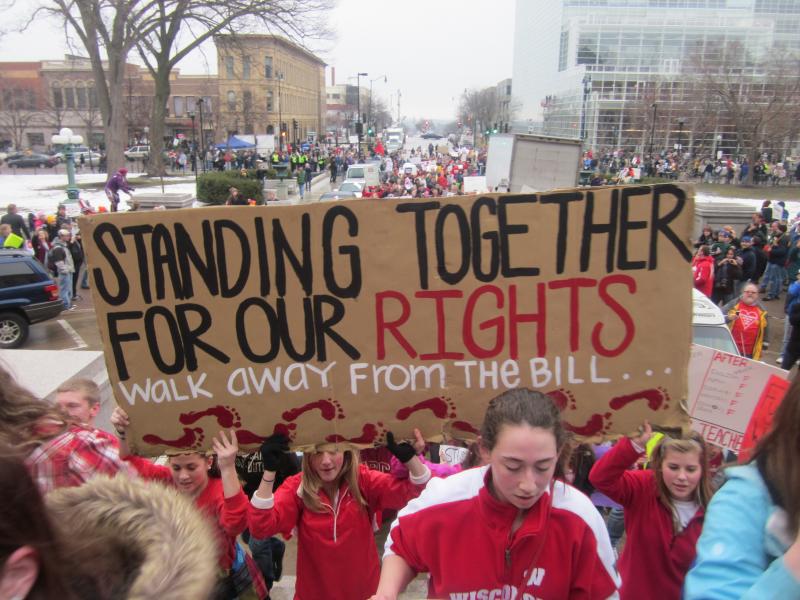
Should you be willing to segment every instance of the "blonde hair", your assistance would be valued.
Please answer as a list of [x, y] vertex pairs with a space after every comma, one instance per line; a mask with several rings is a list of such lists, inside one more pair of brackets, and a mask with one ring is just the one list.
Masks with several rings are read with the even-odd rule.
[[100, 403], [101, 399], [100, 388], [92, 379], [86, 378], [73, 378], [66, 381], [59, 386], [56, 393], [73, 392], [79, 393], [87, 402], [90, 407], [94, 406]]
[[[302, 471], [300, 489], [304, 505], [313, 512], [325, 512], [319, 497], [319, 491], [322, 486], [322, 481], [311, 465], [311, 458], [316, 452], [305, 452], [302, 459]], [[337, 487], [344, 480], [358, 504], [366, 508], [367, 504], [359, 487], [359, 457], [356, 451], [346, 448], [343, 452], [343, 466], [336, 481]]]
[[701, 471], [701, 478], [693, 493], [692, 500], [705, 510], [707, 507], [713, 493], [710, 481], [707, 448], [704, 440], [698, 433], [692, 432], [688, 437], [679, 439], [664, 437], [654, 449], [651, 458], [650, 466], [654, 471], [657, 488], [657, 492], [659, 499], [672, 515], [674, 533], [679, 533], [682, 529], [671, 495], [663, 479], [662, 468], [667, 452], [674, 451], [683, 454], [691, 452], [698, 452]]
[[0, 442], [25, 452], [30, 452], [46, 440], [53, 438], [67, 430], [69, 422], [58, 406], [40, 399], [27, 389], [19, 385], [15, 378], [0, 365]]

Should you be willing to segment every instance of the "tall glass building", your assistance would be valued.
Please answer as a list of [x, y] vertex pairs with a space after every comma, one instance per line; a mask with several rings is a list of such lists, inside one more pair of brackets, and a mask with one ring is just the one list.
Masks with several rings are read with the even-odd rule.
[[[531, 130], [564, 137], [584, 137], [587, 146], [596, 150], [622, 148], [643, 153], [678, 147], [696, 154], [736, 153], [740, 141], [733, 126], [707, 89], [710, 72], [723, 72], [752, 84], [764, 80], [763, 66], [771, 58], [800, 52], [800, 0], [517, 0], [516, 9], [513, 76], [514, 96], [522, 107], [519, 113]], [[798, 152], [796, 139], [789, 139], [768, 150], [780, 153]], [[800, 79], [800, 70], [796, 66], [782, 70], [781, 77]]]

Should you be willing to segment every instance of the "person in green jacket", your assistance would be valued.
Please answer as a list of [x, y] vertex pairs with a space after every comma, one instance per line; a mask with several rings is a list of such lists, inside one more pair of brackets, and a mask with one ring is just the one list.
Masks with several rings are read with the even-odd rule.
[[305, 170], [302, 168], [296, 170], [296, 176], [298, 187], [299, 192], [301, 200], [304, 200], [305, 184], [306, 177]]

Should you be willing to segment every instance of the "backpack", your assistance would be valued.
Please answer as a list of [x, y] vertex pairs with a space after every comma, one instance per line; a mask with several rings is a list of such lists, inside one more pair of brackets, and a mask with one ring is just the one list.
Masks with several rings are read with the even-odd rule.
[[48, 251], [45, 258], [45, 267], [50, 274], [55, 277], [58, 275], [58, 271], [56, 265], [55, 266], [56, 261], [53, 256], [54, 251], [60, 246], [52, 246]]

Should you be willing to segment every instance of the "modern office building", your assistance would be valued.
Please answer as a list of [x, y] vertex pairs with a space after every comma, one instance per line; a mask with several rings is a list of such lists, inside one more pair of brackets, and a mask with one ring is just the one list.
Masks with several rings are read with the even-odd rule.
[[[800, 51], [800, 0], [536, 0], [517, 0], [516, 9], [513, 74], [515, 98], [521, 105], [516, 123], [518, 129], [525, 127], [551, 135], [585, 138], [587, 147], [600, 151], [619, 148], [643, 152], [677, 148], [697, 154], [737, 153], [737, 132], [708, 92], [709, 71], [725, 72], [748, 85], [763, 82], [765, 58]], [[788, 139], [769, 151], [785, 152], [797, 151], [796, 140]], [[797, 66], [782, 73], [785, 78], [800, 78]]]

